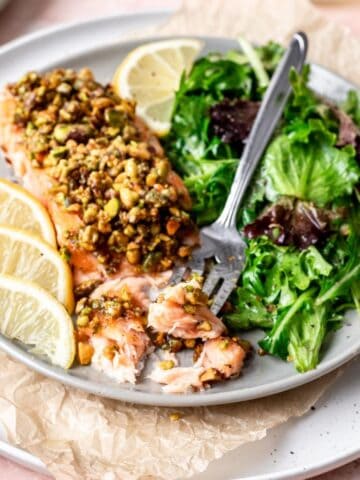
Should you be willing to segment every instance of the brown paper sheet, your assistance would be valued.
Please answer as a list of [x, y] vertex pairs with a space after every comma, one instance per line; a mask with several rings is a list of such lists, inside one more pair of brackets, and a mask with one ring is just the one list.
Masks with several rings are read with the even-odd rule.
[[[336, 377], [334, 373], [298, 389], [255, 401], [217, 407], [175, 410], [182, 413], [181, 420], [174, 422], [168, 417], [175, 409], [136, 406], [99, 398], [62, 385], [38, 374], [0, 353], [0, 424], [5, 428], [9, 441], [27, 450], [42, 459], [57, 479], [106, 480], [137, 480], [186, 478], [207, 468], [210, 462], [244, 443], [264, 438], [267, 430], [284, 422], [291, 417], [304, 415]], [[304, 0], [202, 0], [186, 0], [183, 9], [161, 29], [161, 34], [206, 34], [228, 36], [245, 35], [250, 40], [261, 42], [271, 39], [286, 42], [294, 31], [301, 29], [309, 34], [311, 41], [310, 55], [312, 60], [327, 66], [359, 84], [360, 44], [343, 29], [328, 23]]]

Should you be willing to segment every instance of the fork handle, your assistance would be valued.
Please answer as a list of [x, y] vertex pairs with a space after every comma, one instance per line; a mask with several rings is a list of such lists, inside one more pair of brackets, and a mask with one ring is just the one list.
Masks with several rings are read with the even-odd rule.
[[308, 43], [306, 35], [301, 32], [295, 33], [290, 44], [279, 64], [271, 80], [252, 128], [241, 158], [239, 162], [227, 201], [221, 214], [215, 223], [223, 226], [227, 228], [236, 228], [237, 213], [240, 205], [250, 181], [262, 155], [272, 135], [281, 116], [287, 100], [291, 91], [291, 86], [289, 82], [289, 76], [290, 68], [293, 67], [298, 71], [300, 71], [304, 63], [307, 51], [307, 47]]

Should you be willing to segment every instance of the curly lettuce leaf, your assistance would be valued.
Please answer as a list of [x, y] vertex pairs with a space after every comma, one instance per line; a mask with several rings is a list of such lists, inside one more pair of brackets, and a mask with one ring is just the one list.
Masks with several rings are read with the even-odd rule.
[[309, 289], [298, 297], [295, 303], [280, 315], [276, 321], [274, 327], [264, 339], [259, 342], [260, 346], [269, 353], [278, 356], [283, 359], [293, 361], [296, 369], [300, 372], [305, 372], [316, 367], [319, 361], [320, 350], [327, 332], [327, 323], [329, 315], [326, 306], [314, 307], [313, 300], [315, 289]]
[[263, 298], [267, 305], [276, 304], [278, 308], [289, 306], [298, 297], [298, 292], [306, 290], [310, 285], [311, 281], [320, 277], [326, 277], [330, 275], [332, 267], [315, 247], [310, 247], [299, 254], [298, 250], [292, 247], [283, 247], [275, 245], [266, 237], [260, 237], [249, 242], [249, 246], [246, 253], [246, 266], [242, 275], [242, 285], [255, 294]]
[[191, 166], [192, 170], [196, 165], [196, 172], [190, 175], [185, 177], [185, 184], [190, 194], [193, 201], [193, 212], [196, 216], [198, 224], [208, 224], [214, 221], [218, 217], [218, 213], [223, 209], [227, 193], [230, 189], [235, 171], [238, 161], [237, 159], [233, 159], [218, 161], [204, 159], [195, 163], [192, 158]]
[[267, 309], [260, 297], [248, 289], [243, 287], [238, 287], [233, 295], [232, 301], [237, 307], [235, 311], [226, 315], [226, 322], [229, 327], [236, 330], [247, 330], [255, 328], [260, 328], [264, 329], [271, 328], [273, 324], [273, 319], [271, 314]]
[[269, 43], [255, 47], [255, 49], [259, 56], [263, 66], [270, 77], [274, 72], [284, 53], [285, 49], [279, 43], [272, 41], [267, 42]]
[[336, 136], [329, 131], [321, 120], [309, 120], [303, 127], [289, 133], [280, 135], [271, 143], [266, 152], [264, 159], [264, 174], [268, 180], [266, 193], [268, 200], [273, 201], [281, 195], [291, 196], [302, 200], [311, 201], [319, 206], [323, 206], [342, 196], [351, 194], [355, 185], [360, 179], [360, 169], [356, 161], [356, 151], [351, 145], [341, 148], [335, 148]]
[[226, 96], [231, 96], [245, 98], [250, 98], [254, 84], [252, 69], [248, 64], [240, 64], [224, 58], [216, 56], [210, 54], [206, 57], [202, 58], [196, 62], [188, 76], [183, 76], [176, 97], [176, 105], [182, 96], [200, 93], [208, 93], [212, 95], [215, 100], [219, 100]]
[[331, 273], [333, 268], [316, 248], [312, 246], [300, 253], [293, 247], [281, 247], [274, 244], [266, 237], [260, 237], [250, 241], [246, 254], [246, 265], [242, 275], [240, 287], [235, 291], [231, 299], [236, 308], [234, 312], [226, 315], [226, 319], [231, 327], [242, 328], [254, 328], [258, 327], [267, 328], [272, 326], [272, 322], [281, 310], [287, 308], [296, 302], [300, 294], [310, 288], [313, 282], [328, 277]]

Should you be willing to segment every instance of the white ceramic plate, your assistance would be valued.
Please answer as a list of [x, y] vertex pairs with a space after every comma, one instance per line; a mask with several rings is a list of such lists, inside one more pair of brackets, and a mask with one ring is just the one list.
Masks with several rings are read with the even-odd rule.
[[[89, 367], [76, 367], [68, 371], [57, 368], [30, 354], [20, 346], [4, 338], [0, 338], [0, 347], [14, 357], [40, 372], [64, 383], [106, 397], [144, 404], [174, 406], [188, 406], [221, 404], [258, 398], [296, 387], [311, 381], [338, 367], [352, 358], [360, 351], [360, 324], [358, 315], [353, 312], [347, 316], [344, 327], [328, 340], [321, 362], [316, 370], [301, 375], [295, 372], [293, 366], [270, 356], [262, 357], [255, 355], [240, 378], [220, 384], [205, 392], [183, 395], [166, 395], [161, 392], [161, 387], [146, 379], [150, 364], [137, 385], [117, 384]], [[93, 69], [97, 78], [105, 83], [111, 79], [115, 68], [124, 56], [131, 50], [144, 41], [138, 40], [123, 43], [113, 41], [109, 44], [94, 48], [78, 36], [76, 43], [71, 41], [71, 28], [43, 36], [37, 35], [0, 49], [0, 87], [7, 81], [15, 80], [28, 69], [48, 69], [57, 66], [80, 68], [86, 65]], [[343, 100], [348, 89], [354, 86], [320, 67], [313, 66], [312, 86], [318, 92], [335, 100]], [[234, 40], [207, 37], [203, 38], [205, 45], [202, 55], [212, 51], [226, 51], [237, 46]], [[245, 335], [254, 345], [263, 334], [259, 332], [252, 332]], [[99, 25], [92, 21], [87, 27], [96, 29]], [[81, 32], [86, 30], [86, 25], [82, 24], [78, 27]], [[8, 175], [4, 165], [0, 175]], [[76, 45], [77, 51], [74, 55], [73, 45]], [[59, 57], [59, 42], [62, 47]]]

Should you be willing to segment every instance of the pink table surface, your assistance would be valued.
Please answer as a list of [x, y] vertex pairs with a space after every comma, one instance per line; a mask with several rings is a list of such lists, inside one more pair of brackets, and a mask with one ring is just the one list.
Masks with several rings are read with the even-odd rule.
[[[154, 9], [155, 10], [165, 6], [169, 8], [177, 0], [42, 0], [12, 0], [0, 14], [0, 45], [19, 36], [32, 31], [58, 23], [85, 19], [108, 14], [132, 12]], [[360, 0], [347, 1], [342, 0], [336, 3], [326, 2], [317, 3], [319, 10], [331, 20], [345, 25], [356, 35], [360, 37]], [[0, 456], [0, 480], [48, 480], [48, 478], [30, 471]], [[360, 459], [332, 472], [316, 477], [316, 480], [360, 480]]]

